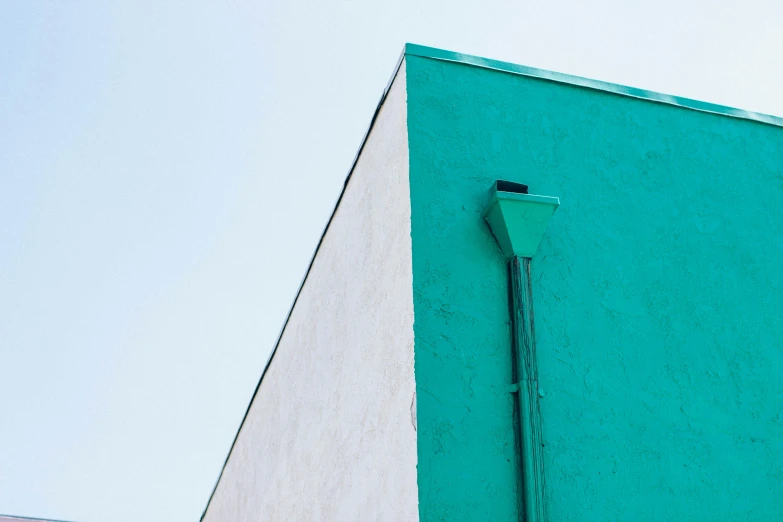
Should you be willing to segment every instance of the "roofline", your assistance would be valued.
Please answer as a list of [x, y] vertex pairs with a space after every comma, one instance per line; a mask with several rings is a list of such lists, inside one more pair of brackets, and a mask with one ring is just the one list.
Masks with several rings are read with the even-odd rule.
[[405, 57], [414, 56], [443, 61], [459, 63], [529, 77], [588, 88], [641, 99], [683, 107], [688, 109], [717, 114], [783, 127], [783, 118], [708, 103], [580, 77], [450, 51], [408, 43], [406, 43], [398, 59], [391, 76], [384, 90], [354, 158], [332, 212], [323, 230], [311, 259], [281, 328], [274, 346], [266, 362], [231, 445], [222, 467], [200, 519], [203, 522], [207, 512], [248, 415], [263, 380], [276, 353], [286, 327], [322, 244], [327, 231], [333, 220], [367, 140]]
[[367, 140], [399, 70], [406, 53], [405, 47], [398, 59], [391, 76], [384, 90], [354, 158], [332, 212], [323, 230], [317, 245], [285, 319], [274, 346], [268, 358], [248, 405], [217, 479], [200, 519], [203, 522], [210, 505], [245, 422], [249, 414], [250, 409], [257, 395], [263, 380], [276, 353], [285, 330], [307, 279], [329, 228], [340, 204]]
[[749, 120], [774, 126], [783, 127], [783, 118], [682, 97], [575, 76], [491, 59], [413, 44], [407, 43], [403, 54], [437, 60], [464, 64], [497, 71], [596, 90], [673, 106], [735, 118]]
[[63, 521], [58, 519], [40, 518], [31, 517], [15, 515], [0, 514], [0, 518], [3, 518], [13, 520], [27, 521], [34, 522], [69, 522], [67, 521]]

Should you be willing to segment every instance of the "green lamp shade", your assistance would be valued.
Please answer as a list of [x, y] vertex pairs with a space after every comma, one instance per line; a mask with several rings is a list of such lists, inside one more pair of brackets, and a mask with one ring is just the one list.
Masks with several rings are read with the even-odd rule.
[[559, 204], [559, 198], [546, 196], [499, 191], [494, 184], [490, 192], [490, 201], [483, 213], [503, 253], [507, 257], [515, 256], [532, 258], [536, 251], [546, 229], [549, 221]]

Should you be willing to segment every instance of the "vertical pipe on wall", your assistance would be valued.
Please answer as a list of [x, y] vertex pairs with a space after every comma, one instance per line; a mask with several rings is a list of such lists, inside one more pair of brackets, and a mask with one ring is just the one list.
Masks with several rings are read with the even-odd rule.
[[535, 344], [534, 316], [532, 302], [532, 289], [530, 273], [530, 258], [514, 256], [509, 261], [509, 274], [512, 299], [511, 306], [514, 367], [516, 374], [514, 378], [517, 383], [518, 426], [519, 432], [522, 502], [526, 522], [545, 522], [543, 455], [543, 442], [539, 404], [539, 391]]
[[509, 285], [512, 326], [512, 367], [514, 383], [512, 390], [516, 395], [514, 414], [515, 435], [519, 456], [519, 519], [528, 522], [546, 522], [544, 497], [543, 441], [539, 403], [538, 372], [536, 358], [534, 319], [532, 302], [531, 261], [545, 232], [549, 220], [560, 203], [559, 198], [529, 194], [527, 185], [498, 179], [490, 190], [489, 202], [482, 215], [486, 221], [508, 262]]

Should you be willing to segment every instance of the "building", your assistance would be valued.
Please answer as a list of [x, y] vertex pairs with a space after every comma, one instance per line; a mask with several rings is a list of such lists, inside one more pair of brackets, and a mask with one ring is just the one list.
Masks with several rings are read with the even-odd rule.
[[55, 520], [48, 518], [39, 518], [21, 517], [17, 517], [9, 515], [0, 515], [0, 522], [64, 522], [61, 520]]
[[[640, 520], [660, 521], [783, 520], [783, 488], [783, 119], [430, 48], [408, 44], [387, 87], [201, 520], [208, 522], [266, 520], [535, 521]], [[541, 219], [513, 201], [528, 205], [551, 202]], [[513, 235], [521, 233], [534, 251], [523, 253]], [[497, 201], [512, 205], [494, 216]], [[499, 230], [532, 225], [535, 230]]]

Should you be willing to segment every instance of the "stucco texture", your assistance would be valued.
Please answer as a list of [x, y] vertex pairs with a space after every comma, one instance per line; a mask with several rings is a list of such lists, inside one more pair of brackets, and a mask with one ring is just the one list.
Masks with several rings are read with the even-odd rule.
[[405, 70], [403, 65], [376, 120], [286, 326], [203, 519], [208, 522], [307, 521], [409, 521], [417, 519], [416, 433], [410, 413], [414, 393], [412, 273], [406, 120]]
[[518, 520], [512, 416], [510, 337], [506, 264], [481, 215], [490, 185], [498, 178], [529, 184], [532, 192], [562, 198], [532, 265], [548, 514], [552, 521], [648, 520], [653, 521], [783, 521], [783, 233], [783, 128], [434, 59], [407, 56], [407, 68], [418, 430], [420, 517], [421, 521]]

